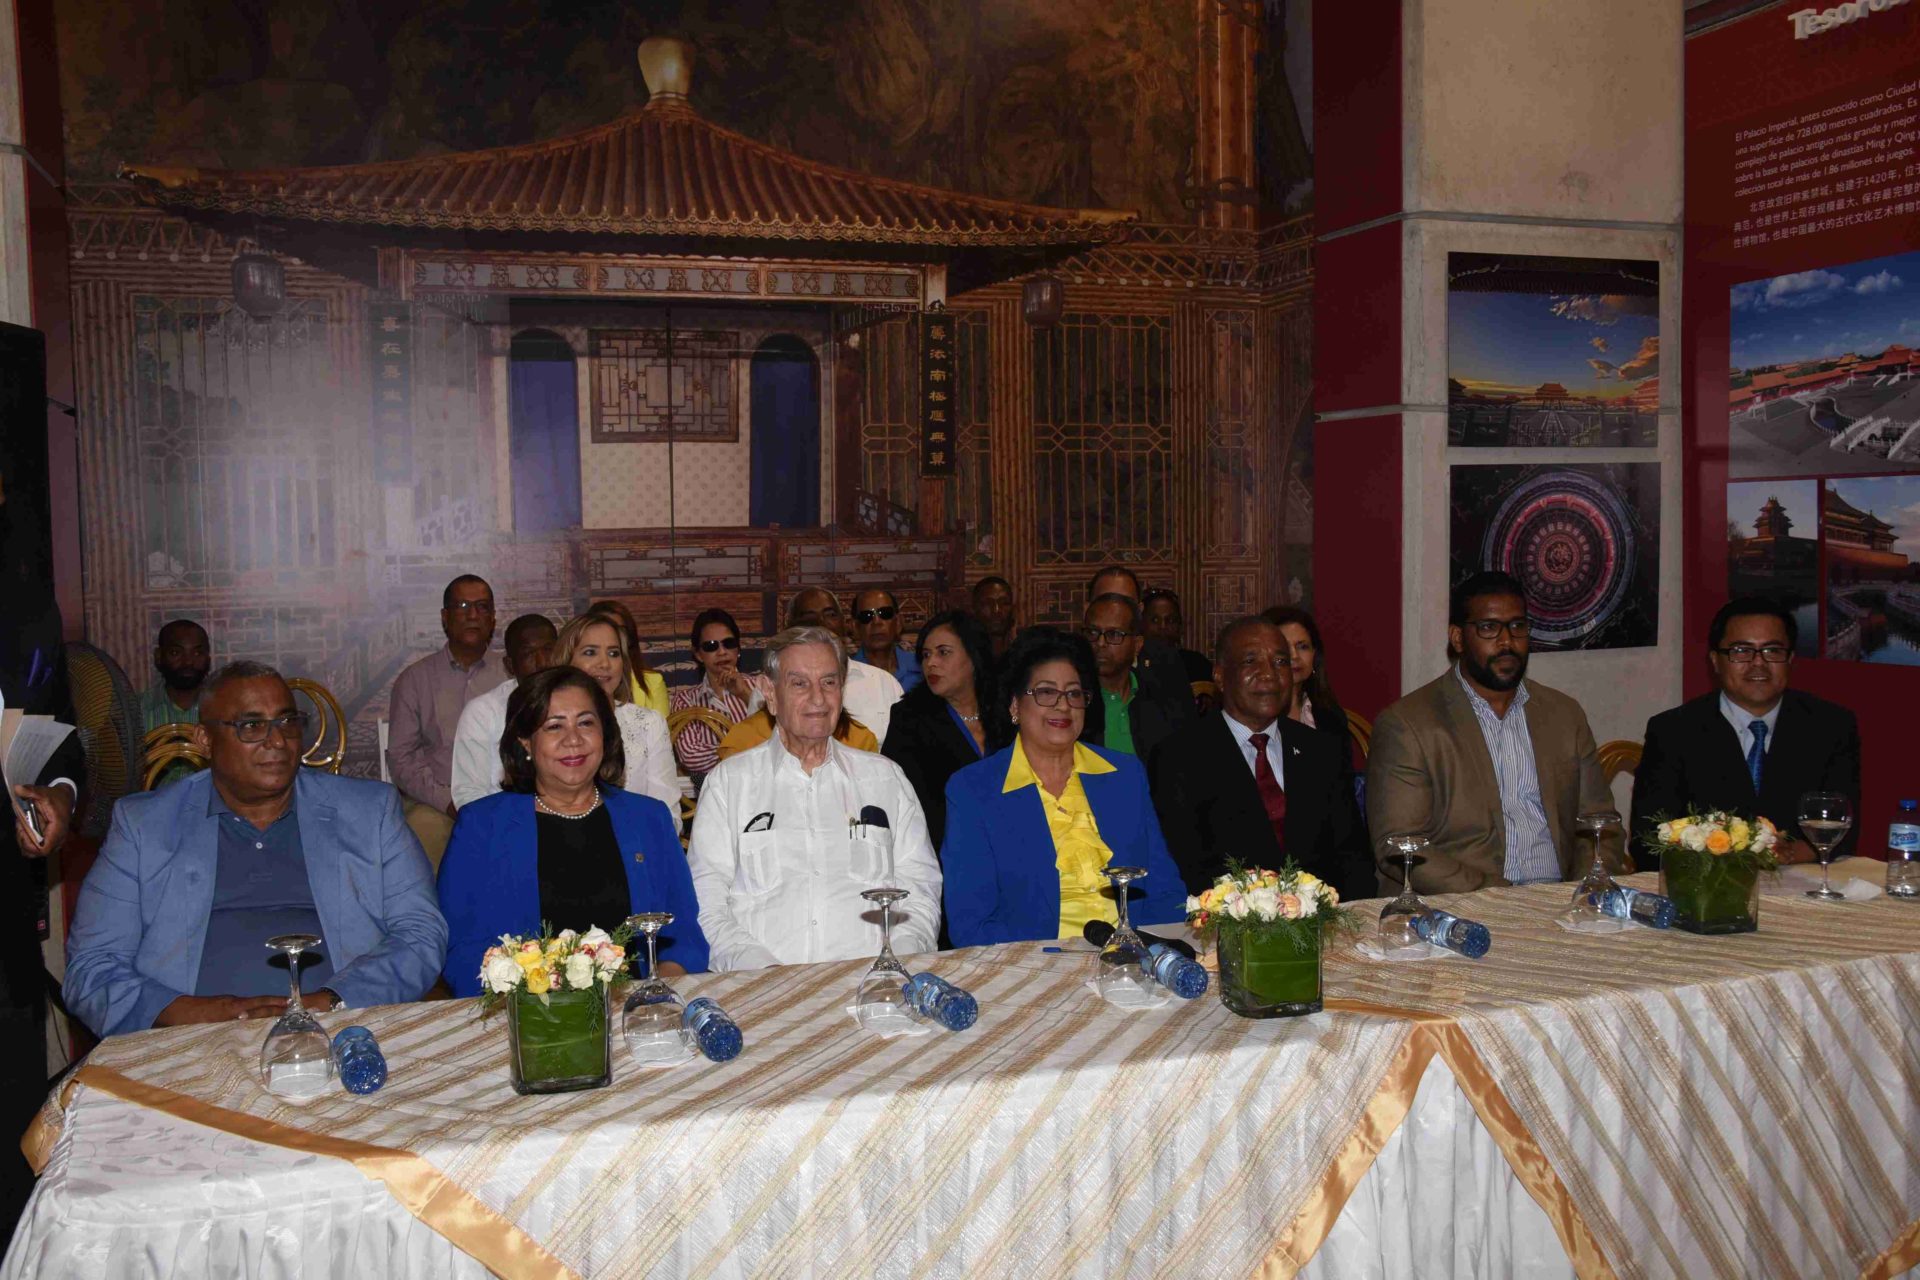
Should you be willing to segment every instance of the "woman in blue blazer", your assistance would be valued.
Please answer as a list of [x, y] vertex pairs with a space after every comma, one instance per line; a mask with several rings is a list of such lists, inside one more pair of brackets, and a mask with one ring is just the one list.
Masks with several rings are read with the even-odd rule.
[[1079, 743], [1089, 700], [1100, 696], [1091, 650], [1083, 639], [1055, 630], [1035, 627], [1023, 633], [1006, 656], [1001, 678], [1016, 731], [1015, 744], [954, 773], [947, 785], [947, 827], [942, 850], [946, 928], [955, 947], [1076, 936], [1089, 918], [1114, 919], [1116, 913], [1102, 866], [1143, 866], [1149, 874], [1134, 885], [1128, 901], [1130, 919], [1137, 927], [1185, 920], [1185, 886], [1163, 840], [1144, 770], [1132, 756]]
[[501, 750], [507, 789], [461, 808], [438, 874], [441, 910], [449, 925], [445, 978], [457, 997], [481, 994], [480, 957], [506, 933], [537, 937], [544, 922], [557, 929], [613, 931], [632, 913], [671, 911], [675, 921], [660, 933], [658, 953], [662, 974], [705, 971], [709, 960], [688, 865], [667, 807], [656, 799], [623, 791], [609, 780], [622, 776], [622, 745], [606, 695], [591, 678], [573, 668], [549, 668], [524, 679], [509, 700]]

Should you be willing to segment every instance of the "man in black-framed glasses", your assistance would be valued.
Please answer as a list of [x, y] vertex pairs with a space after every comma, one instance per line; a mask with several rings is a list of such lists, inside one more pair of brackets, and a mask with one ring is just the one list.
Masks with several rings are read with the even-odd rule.
[[[1398, 833], [1425, 835], [1429, 843], [1425, 859], [1413, 867], [1414, 888], [1421, 893], [1465, 892], [1496, 885], [1564, 880], [1585, 872], [1575, 861], [1574, 827], [1579, 813], [1614, 808], [1585, 711], [1574, 698], [1527, 678], [1533, 626], [1523, 585], [1507, 573], [1488, 570], [1469, 575], [1450, 594], [1448, 640], [1453, 663], [1447, 672], [1388, 707], [1375, 724], [1367, 768], [1366, 809], [1373, 840]], [[1401, 871], [1397, 864], [1382, 864], [1381, 892], [1397, 893]]]
[[[1808, 791], [1834, 791], [1849, 796], [1858, 812], [1860, 789], [1860, 743], [1856, 718], [1850, 710], [1788, 686], [1800, 633], [1794, 611], [1764, 596], [1733, 599], [1715, 614], [1707, 634], [1707, 659], [1713, 690], [1648, 720], [1641, 762], [1635, 772], [1631, 824], [1636, 861], [1646, 869], [1657, 868], [1658, 858], [1647, 845], [1648, 830], [1662, 817], [1707, 808], [1770, 818], [1785, 836], [1776, 852], [1783, 861], [1811, 861], [1815, 851], [1795, 834], [1800, 796]], [[1835, 857], [1849, 856], [1858, 844], [1858, 824], [1836, 849]]]
[[160, 790], [127, 797], [117, 803], [111, 832], [81, 888], [70, 933], [64, 992], [70, 1009], [101, 1037], [153, 1027], [277, 1016], [286, 1006], [287, 976], [263, 943], [276, 934], [310, 933], [322, 938], [317, 960], [302, 967], [307, 1008], [363, 1007], [417, 1000], [432, 986], [444, 961], [446, 931], [427, 858], [403, 817], [398, 793], [385, 783], [345, 778], [299, 764], [305, 719], [280, 673], [258, 662], [236, 662], [214, 673], [204, 686], [195, 742], [208, 757], [210, 767]]
[[912, 647], [901, 644], [902, 622], [898, 601], [892, 592], [883, 588], [869, 588], [854, 594], [849, 614], [856, 643], [852, 660], [892, 673], [905, 691], [910, 691], [923, 680], [918, 659]]

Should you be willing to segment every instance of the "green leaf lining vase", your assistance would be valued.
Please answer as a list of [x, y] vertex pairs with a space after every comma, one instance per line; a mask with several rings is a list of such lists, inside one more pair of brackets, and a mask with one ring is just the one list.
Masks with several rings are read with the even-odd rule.
[[608, 986], [599, 983], [589, 990], [532, 995], [523, 986], [507, 996], [510, 1065], [513, 1088], [520, 1094], [560, 1093], [604, 1087], [611, 1082], [611, 1024]]

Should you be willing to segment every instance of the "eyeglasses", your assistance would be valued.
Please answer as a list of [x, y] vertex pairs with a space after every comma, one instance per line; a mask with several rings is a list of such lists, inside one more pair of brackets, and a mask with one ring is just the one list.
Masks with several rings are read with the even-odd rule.
[[1058, 706], [1064, 697], [1069, 706], [1075, 708], [1085, 708], [1089, 703], [1091, 696], [1090, 692], [1083, 688], [1064, 690], [1050, 685], [1037, 688], [1030, 688], [1023, 691], [1026, 696], [1031, 697], [1038, 706], [1048, 708]]
[[1101, 628], [1089, 626], [1084, 628], [1082, 633], [1089, 643], [1098, 646], [1102, 644], [1115, 647], [1120, 646], [1133, 637], [1135, 632], [1114, 628]]
[[203, 723], [223, 725], [231, 729], [242, 744], [257, 744], [266, 740], [270, 730], [277, 731], [280, 735], [297, 742], [301, 739], [309, 721], [309, 716], [302, 712], [296, 712], [275, 718], [246, 718], [235, 720], [208, 720]]
[[1793, 651], [1785, 645], [1768, 645], [1757, 647], [1745, 644], [1736, 644], [1715, 650], [1735, 665], [1749, 665], [1758, 657], [1768, 664], [1781, 664], [1789, 662]]
[[699, 641], [698, 648], [700, 652], [711, 654], [722, 649], [735, 650], [739, 649], [739, 638], [731, 636], [718, 639]]
[[1530, 634], [1531, 620], [1523, 617], [1508, 620], [1490, 619], [1471, 620], [1466, 624], [1480, 639], [1492, 639], [1498, 636], [1503, 629], [1513, 638], [1523, 638]]
[[463, 617], [478, 614], [492, 615], [495, 611], [495, 605], [493, 601], [485, 600], [483, 601], [464, 601], [458, 602], [446, 607], [451, 611]]
[[864, 625], [872, 622], [877, 618], [881, 620], [893, 620], [898, 612], [896, 606], [882, 606], [875, 608], [854, 610], [853, 617], [857, 622]]

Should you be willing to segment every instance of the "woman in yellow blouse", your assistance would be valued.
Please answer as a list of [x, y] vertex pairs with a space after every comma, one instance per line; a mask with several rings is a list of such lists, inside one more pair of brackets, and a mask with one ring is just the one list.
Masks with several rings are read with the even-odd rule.
[[593, 602], [587, 611], [590, 616], [606, 618], [623, 632], [631, 665], [630, 680], [631, 690], [629, 702], [655, 711], [664, 721], [670, 713], [670, 696], [663, 675], [647, 666], [642, 657], [643, 650], [634, 616], [625, 605], [616, 600], [607, 599]]
[[1016, 731], [1015, 744], [955, 773], [947, 783], [948, 821], [942, 856], [947, 931], [955, 946], [1079, 936], [1087, 920], [1117, 920], [1112, 888], [1102, 872], [1109, 864], [1145, 867], [1149, 874], [1133, 886], [1128, 909], [1136, 926], [1184, 920], [1185, 887], [1163, 841], [1144, 770], [1131, 755], [1108, 752], [1080, 741], [1089, 699], [1099, 697], [1092, 650], [1083, 638], [1050, 628], [1031, 628], [1021, 634], [1006, 656], [1001, 678]]

